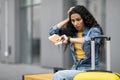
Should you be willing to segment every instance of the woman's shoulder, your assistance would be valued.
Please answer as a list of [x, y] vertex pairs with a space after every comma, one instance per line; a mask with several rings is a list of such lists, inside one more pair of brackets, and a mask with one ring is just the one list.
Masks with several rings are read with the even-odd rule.
[[100, 28], [98, 27], [92, 27], [90, 28], [86, 28], [83, 33], [93, 32], [100, 31]]
[[97, 27], [93, 27], [89, 29], [93, 32], [96, 31], [94, 32], [98, 31], [96, 32], [101, 32], [101, 31], [100, 27], [96, 26]]
[[95, 33], [101, 34], [101, 31], [99, 27], [92, 27], [90, 28], [86, 28], [84, 32], [83, 33], [83, 34], [89, 36], [87, 35], [93, 34], [97, 34]]

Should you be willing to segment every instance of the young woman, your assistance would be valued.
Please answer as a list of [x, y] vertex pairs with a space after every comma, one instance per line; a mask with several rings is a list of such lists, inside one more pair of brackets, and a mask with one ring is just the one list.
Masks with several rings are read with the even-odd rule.
[[[91, 66], [91, 37], [94, 36], [103, 34], [102, 29], [90, 12], [83, 6], [79, 5], [72, 7], [68, 10], [68, 16], [67, 18], [56, 25], [51, 27], [49, 33], [50, 35], [57, 34], [61, 36], [60, 41], [62, 41], [63, 44], [69, 45], [73, 58], [74, 63], [71, 69], [72, 70], [65, 70], [59, 71], [54, 75], [53, 80], [72, 80], [74, 76], [75, 75], [81, 71], [90, 70]], [[96, 46], [95, 52], [96, 56], [94, 57], [96, 58], [95, 62], [96, 66], [100, 67], [99, 66], [98, 61], [99, 48], [100, 48], [101, 41], [100, 39], [96, 39], [95, 42], [95, 48]]]

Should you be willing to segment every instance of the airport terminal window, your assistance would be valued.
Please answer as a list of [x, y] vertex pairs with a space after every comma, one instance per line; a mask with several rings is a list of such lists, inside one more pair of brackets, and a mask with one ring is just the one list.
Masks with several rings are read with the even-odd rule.
[[21, 39], [20, 37], [21, 45], [20, 44], [21, 51], [20, 49], [21, 53], [21, 62], [24, 63], [28, 63], [39, 64], [40, 60], [39, 58], [40, 54], [40, 14], [41, 0], [21, 0], [20, 3], [20, 32], [23, 32], [20, 35]]

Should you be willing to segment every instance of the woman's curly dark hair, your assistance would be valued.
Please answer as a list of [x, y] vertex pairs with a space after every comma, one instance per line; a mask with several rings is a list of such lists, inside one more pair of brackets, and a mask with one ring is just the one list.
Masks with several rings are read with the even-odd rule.
[[74, 7], [70, 13], [69, 12], [69, 17], [70, 19], [68, 23], [67, 24], [65, 30], [66, 28], [66, 34], [67, 36], [71, 36], [72, 37], [77, 31], [71, 22], [71, 15], [77, 13], [81, 15], [79, 16], [81, 16], [86, 27], [91, 28], [92, 27], [96, 27], [100, 28], [100, 29], [103, 35], [103, 32], [100, 26], [92, 15], [85, 7], [81, 5], [77, 5], [76, 7], [75, 5], [75, 9]]

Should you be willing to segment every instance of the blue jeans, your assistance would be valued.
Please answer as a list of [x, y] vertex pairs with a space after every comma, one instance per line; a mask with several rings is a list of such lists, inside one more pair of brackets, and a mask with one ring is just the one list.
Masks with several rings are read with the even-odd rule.
[[55, 73], [52, 79], [53, 80], [73, 80], [74, 76], [80, 72], [82, 72], [86, 70], [90, 70], [90, 67], [82, 67], [78, 70], [62, 70]]

